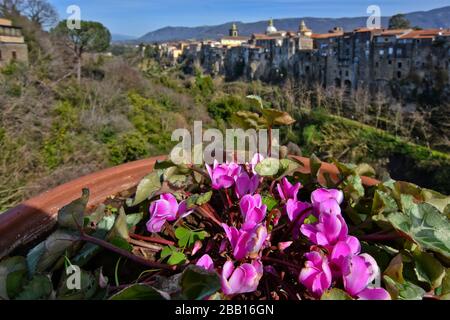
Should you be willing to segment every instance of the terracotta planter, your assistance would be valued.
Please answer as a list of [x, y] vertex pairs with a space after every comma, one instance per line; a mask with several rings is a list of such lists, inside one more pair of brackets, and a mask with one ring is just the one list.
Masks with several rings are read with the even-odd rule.
[[[58, 210], [65, 205], [80, 197], [82, 188], [90, 188], [90, 198], [88, 206], [92, 208], [102, 203], [109, 197], [136, 186], [142, 178], [153, 170], [154, 165], [157, 160], [163, 160], [167, 156], [159, 156], [122, 165], [94, 173], [69, 182], [22, 203], [0, 215], [0, 259], [18, 247], [29, 243], [54, 227]], [[321, 169], [321, 173], [328, 172], [333, 179], [337, 179], [338, 170], [334, 165], [323, 163]], [[304, 173], [310, 173], [309, 159], [297, 157], [306, 165], [300, 171]], [[379, 181], [363, 176], [363, 183], [368, 186], [375, 185]]]

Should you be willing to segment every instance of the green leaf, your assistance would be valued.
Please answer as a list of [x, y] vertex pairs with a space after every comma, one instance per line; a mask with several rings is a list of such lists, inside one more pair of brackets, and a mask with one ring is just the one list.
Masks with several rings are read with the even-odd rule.
[[403, 258], [402, 254], [398, 254], [392, 259], [387, 268], [384, 272], [384, 274], [394, 281], [398, 282], [399, 283], [404, 283], [403, 270]]
[[82, 189], [82, 194], [81, 198], [75, 200], [69, 204], [61, 208], [58, 212], [58, 222], [59, 226], [70, 229], [74, 230], [78, 230], [79, 228], [84, 226], [84, 216], [89, 199], [89, 189]]
[[441, 212], [445, 214], [445, 210], [450, 204], [450, 196], [446, 196], [439, 193], [435, 191], [426, 189], [422, 189], [421, 194], [425, 202], [430, 204], [434, 206]]
[[260, 176], [265, 177], [270, 177], [275, 176], [278, 172], [280, 168], [280, 162], [278, 159], [272, 158], [267, 158], [262, 161], [256, 165], [255, 170]]
[[126, 288], [110, 297], [110, 300], [171, 300], [169, 295], [150, 286], [142, 284], [135, 284]]
[[188, 208], [192, 209], [193, 208], [197, 206], [201, 206], [207, 203], [211, 200], [213, 193], [214, 192], [210, 191], [209, 192], [201, 194], [195, 194], [189, 197], [186, 201]]
[[172, 246], [167, 246], [165, 247], [164, 247], [160, 254], [161, 259], [163, 260], [169, 257], [168, 262], [168, 264], [173, 265], [177, 265], [182, 263], [186, 260], [186, 256], [181, 252], [179, 252], [177, 248]]
[[178, 167], [172, 167], [170, 168], [165, 170], [164, 175], [164, 180], [168, 182], [170, 186], [171, 186], [178, 189], [186, 187], [189, 183], [191, 181], [189, 172], [186, 172]]
[[327, 291], [322, 295], [321, 300], [353, 300], [351, 296], [349, 296], [346, 292], [342, 290], [337, 288], [334, 288]]
[[449, 295], [448, 299], [449, 297], [450, 299], [450, 268], [447, 268], [445, 271], [445, 276], [443, 279], [442, 284], [439, 291], [441, 292], [438, 294], [442, 296]]
[[384, 283], [385, 281], [387, 291], [388, 291], [393, 299], [406, 300], [422, 300], [426, 292], [420, 287], [410, 282], [405, 281], [404, 283], [400, 283], [395, 281], [385, 274], [383, 277]]
[[285, 176], [290, 175], [297, 170], [300, 166], [300, 164], [299, 163], [289, 159], [281, 159], [280, 162], [280, 168], [277, 174], [278, 179], [280, 179]]
[[23, 291], [17, 296], [16, 300], [39, 300], [44, 299], [44, 300], [49, 298], [53, 291], [53, 286], [51, 281], [49, 277], [44, 275], [35, 275], [32, 279], [28, 284], [24, 286]]
[[262, 203], [267, 206], [267, 212], [270, 212], [278, 205], [279, 201], [271, 196], [266, 196], [262, 198]]
[[129, 244], [128, 241], [123, 238], [119, 236], [116, 236], [109, 240], [109, 244], [110, 243], [119, 248], [127, 251], [131, 252], [133, 248], [132, 245]]
[[104, 204], [100, 204], [95, 211], [95, 212], [88, 216], [84, 216], [85, 226], [90, 225], [97, 226], [97, 225], [105, 216], [105, 211], [106, 207]]
[[17, 256], [11, 257], [0, 261], [0, 299], [9, 299], [7, 281], [8, 277], [10, 274], [18, 271], [27, 270], [26, 260], [24, 257]]
[[357, 167], [355, 164], [347, 163], [342, 163], [335, 159], [333, 159], [333, 163], [335, 164], [339, 171], [342, 176], [345, 177], [352, 175], [354, 175], [356, 172]]
[[266, 108], [261, 111], [263, 112], [262, 113], [264, 118], [267, 122], [269, 127], [272, 127], [276, 125], [286, 126], [291, 125], [296, 122], [289, 114], [289, 113], [279, 110], [270, 108]]
[[104, 217], [103, 217], [99, 223], [97, 225], [97, 230], [103, 230], [108, 232], [109, 231], [113, 228], [116, 218], [116, 215], [109, 215]]
[[162, 187], [161, 180], [161, 176], [160, 171], [156, 170], [145, 177], [141, 180], [138, 186], [134, 199], [127, 199], [126, 203], [128, 207], [133, 207], [152, 197], [154, 193], [155, 193]]
[[191, 247], [198, 240], [204, 240], [208, 235], [208, 233], [204, 231], [198, 231], [200, 232], [190, 230], [183, 227], [178, 227], [175, 231], [175, 235], [178, 240], [178, 245], [183, 248], [187, 247]]
[[29, 273], [31, 275], [37, 272], [43, 272], [54, 265], [61, 257], [64, 253], [72, 247], [74, 243], [79, 239], [78, 235], [67, 230], [59, 229], [27, 253], [27, 261]]
[[371, 211], [372, 215], [379, 215], [383, 214], [387, 216], [387, 215], [391, 213], [398, 212], [399, 209], [397, 203], [394, 198], [393, 199], [390, 195], [385, 192], [378, 190], [376, 190], [374, 196], [372, 205], [372, 209]]
[[347, 197], [345, 198], [350, 198], [355, 202], [356, 202], [361, 198], [364, 196], [365, 192], [362, 182], [361, 177], [357, 175], [351, 175], [346, 178], [345, 184], [344, 191]]
[[182, 264], [185, 260], [186, 262], [186, 257], [184, 253], [176, 251], [173, 251], [170, 257], [167, 262], [170, 265], [177, 265]]
[[221, 289], [221, 283], [219, 275], [215, 271], [211, 272], [199, 267], [193, 265], [189, 265], [183, 272], [181, 279], [181, 287], [182, 289], [181, 293], [183, 297], [188, 300], [201, 300], [215, 293]]
[[263, 109], [264, 108], [263, 103], [263, 101], [261, 97], [257, 95], [249, 95], [245, 98], [256, 101], [260, 109]]
[[239, 111], [231, 115], [231, 123], [236, 127], [240, 128], [244, 130], [253, 129], [257, 130], [260, 129], [265, 128], [267, 127], [267, 123], [264, 118], [262, 118], [256, 113], [255, 113], [248, 111]]
[[310, 169], [311, 173], [310, 173], [312, 178], [315, 179], [317, 178], [322, 164], [322, 161], [314, 154], [312, 154], [310, 158]]
[[413, 255], [415, 262], [415, 269], [417, 276], [420, 281], [426, 282], [430, 285], [432, 289], [438, 288], [442, 283], [445, 276], [445, 269], [440, 262], [436, 259], [430, 254], [423, 252], [417, 248], [413, 253]]
[[117, 216], [113, 227], [108, 235], [108, 239], [111, 239], [116, 237], [120, 237], [124, 239], [128, 239], [129, 237], [129, 230], [127, 221], [127, 217], [125, 213], [123, 208], [120, 208], [119, 213]]
[[142, 212], [140, 213], [138, 213], [126, 215], [126, 221], [128, 229], [130, 229], [136, 226], [142, 221], [143, 217], [144, 216]]
[[396, 229], [408, 235], [423, 249], [431, 250], [439, 253], [450, 259], [450, 224], [447, 218], [442, 215], [434, 206], [426, 203], [412, 205], [406, 213], [393, 213], [388, 215], [388, 219]]
[[371, 177], [375, 177], [376, 176], [376, 172], [374, 168], [368, 164], [364, 163], [357, 165], [357, 167], [355, 169], [355, 174], [361, 176]]
[[310, 215], [306, 217], [308, 218], [305, 218], [304, 223], [305, 224], [313, 224], [319, 221], [313, 214]]
[[154, 166], [154, 170], [160, 170], [158, 169], [164, 170], [169, 168], [172, 167], [177, 166], [170, 160], [162, 160], [164, 161], [157, 160]]
[[99, 283], [95, 276], [90, 272], [81, 269], [80, 280], [80, 289], [69, 290], [67, 286], [67, 281], [69, 277], [64, 270], [60, 282], [59, 287], [57, 291], [56, 299], [61, 300], [88, 300], [92, 298], [95, 294], [99, 288]]
[[28, 272], [25, 265], [25, 269], [15, 271], [10, 273], [7, 278], [6, 283], [7, 291], [9, 298], [13, 299], [18, 295], [19, 295], [22, 290], [22, 289], [27, 282]]

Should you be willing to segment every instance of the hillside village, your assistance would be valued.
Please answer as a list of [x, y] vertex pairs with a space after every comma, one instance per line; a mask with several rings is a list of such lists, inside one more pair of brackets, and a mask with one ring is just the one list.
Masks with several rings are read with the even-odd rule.
[[260, 80], [273, 83], [281, 82], [288, 78], [310, 83], [319, 83], [326, 87], [334, 86], [351, 91], [363, 88], [374, 90], [388, 91], [393, 82], [409, 84], [411, 90], [424, 90], [439, 87], [445, 95], [449, 95], [450, 61], [450, 29], [429, 29], [425, 30], [407, 29], [376, 29], [360, 28], [347, 33], [341, 28], [337, 27], [324, 34], [316, 34], [302, 21], [297, 31], [288, 31], [278, 30], [271, 19], [264, 34], [253, 34], [249, 37], [240, 36], [237, 26], [233, 24], [229, 31], [229, 35], [219, 40], [177, 42], [159, 44], [160, 53], [175, 63], [184, 63], [191, 71], [200, 66], [209, 75], [221, 75], [230, 81], [239, 79], [252, 80]]

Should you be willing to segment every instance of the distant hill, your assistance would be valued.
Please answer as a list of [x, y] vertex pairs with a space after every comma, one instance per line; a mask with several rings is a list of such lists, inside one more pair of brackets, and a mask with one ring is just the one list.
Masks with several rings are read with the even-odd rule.
[[112, 34], [111, 37], [112, 37], [112, 41], [114, 42], [129, 41], [134, 40], [137, 38], [133, 36], [124, 35], [120, 34]]
[[[159, 42], [180, 40], [195, 39], [199, 40], [204, 39], [216, 39], [228, 34], [228, 30], [233, 22], [229, 22], [224, 24], [213, 26], [185, 27], [166, 27], [150, 32], [135, 41], [142, 42]], [[278, 19], [274, 20], [275, 26], [280, 30], [297, 30], [301, 20], [305, 20], [306, 24], [310, 28], [316, 33], [324, 33], [336, 26], [343, 27], [346, 31], [350, 31], [356, 28], [361, 27], [366, 25], [367, 17], [339, 18], [320, 18], [304, 17], [302, 18], [294, 18]], [[405, 15], [411, 22], [412, 26], [418, 26], [424, 28], [450, 28], [450, 6], [434, 9], [429, 11], [413, 12]], [[263, 33], [267, 26], [267, 21], [257, 21], [259, 22], [248, 23], [236, 22], [240, 31], [240, 35], [250, 35], [253, 33]], [[389, 17], [382, 17], [382, 25], [387, 28]]]

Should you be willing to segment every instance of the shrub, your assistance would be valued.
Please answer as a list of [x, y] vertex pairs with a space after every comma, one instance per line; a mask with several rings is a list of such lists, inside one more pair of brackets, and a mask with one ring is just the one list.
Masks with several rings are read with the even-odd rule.
[[128, 133], [121, 136], [116, 140], [111, 141], [109, 144], [109, 159], [112, 164], [117, 165], [123, 163], [137, 160], [145, 157], [149, 155], [149, 147], [148, 143], [145, 138], [140, 132], [134, 131], [135, 132]]

